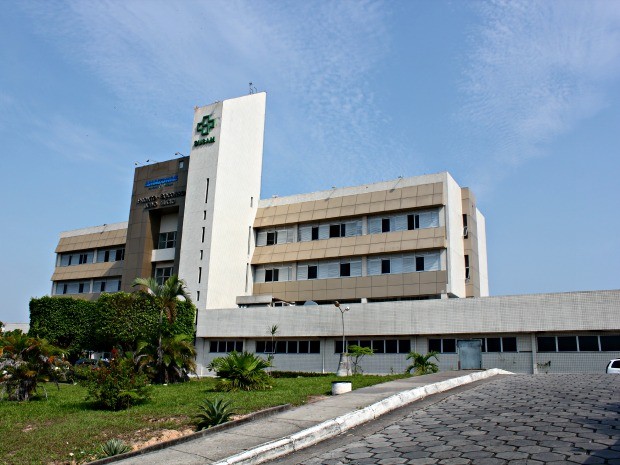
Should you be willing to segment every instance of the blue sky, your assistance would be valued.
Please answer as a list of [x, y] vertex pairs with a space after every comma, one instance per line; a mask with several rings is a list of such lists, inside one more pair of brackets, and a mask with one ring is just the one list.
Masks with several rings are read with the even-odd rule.
[[0, 17], [0, 126], [4, 239], [0, 249], [5, 275], [1, 285], [0, 321], [28, 321], [28, 299], [50, 293], [55, 248], [60, 231], [127, 220], [134, 162], [171, 159], [175, 152], [189, 153], [194, 106], [248, 93], [248, 81], [268, 93], [262, 197], [292, 194], [448, 170], [461, 185], [472, 187], [487, 221], [490, 288], [492, 295], [620, 288], [620, 161], [620, 2], [587, 1], [385, 1], [328, 2], [324, 1], [189, 1], [44, 2], [4, 0]]

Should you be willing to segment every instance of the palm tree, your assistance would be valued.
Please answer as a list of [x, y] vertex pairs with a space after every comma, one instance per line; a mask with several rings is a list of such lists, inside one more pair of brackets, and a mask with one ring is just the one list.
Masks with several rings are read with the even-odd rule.
[[406, 368], [405, 373], [409, 373], [413, 369], [415, 369], [414, 374], [416, 376], [428, 374], [435, 373], [439, 371], [437, 364], [429, 360], [432, 358], [435, 358], [435, 360], [439, 361], [437, 357], [438, 352], [432, 351], [424, 355], [420, 354], [416, 352], [410, 352], [405, 359], [412, 360], [413, 363]]
[[159, 329], [156, 364], [158, 376], [158, 381], [162, 383], [165, 378], [164, 353], [162, 346], [162, 326], [163, 316], [165, 312], [169, 324], [173, 324], [176, 319], [177, 310], [175, 309], [180, 298], [191, 302], [191, 300], [184, 281], [173, 275], [160, 285], [154, 277], [144, 278], [136, 278], [131, 286], [142, 286], [141, 291], [151, 296], [155, 301], [159, 307], [160, 311], [159, 324]]

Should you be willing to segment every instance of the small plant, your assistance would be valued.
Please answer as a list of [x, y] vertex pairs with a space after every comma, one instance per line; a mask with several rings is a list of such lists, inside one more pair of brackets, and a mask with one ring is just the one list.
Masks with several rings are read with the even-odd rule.
[[209, 370], [215, 371], [220, 380], [215, 389], [222, 391], [241, 391], [263, 390], [271, 388], [271, 380], [265, 369], [271, 366], [270, 362], [250, 352], [237, 352], [233, 351], [225, 357], [219, 357], [214, 359], [208, 366]]
[[405, 373], [409, 373], [413, 370], [415, 370], [413, 374], [417, 376], [428, 374], [435, 373], [439, 371], [438, 365], [430, 360], [431, 358], [435, 358], [435, 360], [439, 361], [437, 357], [438, 352], [432, 351], [424, 355], [420, 354], [416, 352], [409, 352], [406, 358], [408, 360], [412, 360], [413, 363], [406, 368]]
[[207, 399], [198, 407], [199, 413], [195, 416], [196, 424], [196, 430], [198, 431], [209, 428], [213, 426], [228, 422], [235, 412], [232, 407], [232, 403], [233, 402], [218, 398], [214, 400]]
[[101, 445], [101, 452], [104, 457], [109, 457], [125, 453], [132, 451], [132, 448], [121, 440], [116, 438], [109, 440], [105, 443]]
[[369, 347], [362, 347], [358, 345], [350, 345], [348, 348], [348, 353], [352, 358], [353, 370], [353, 374], [360, 374], [364, 372], [360, 365], [361, 360], [364, 356], [369, 355], [374, 355], [373, 349]]
[[105, 409], [114, 410], [125, 409], [148, 400], [150, 396], [150, 389], [147, 376], [143, 373], [136, 372], [131, 358], [123, 357], [115, 349], [112, 354], [112, 359], [109, 366], [100, 365], [87, 373], [87, 378], [79, 383], [88, 389], [88, 398], [95, 399], [98, 405]]

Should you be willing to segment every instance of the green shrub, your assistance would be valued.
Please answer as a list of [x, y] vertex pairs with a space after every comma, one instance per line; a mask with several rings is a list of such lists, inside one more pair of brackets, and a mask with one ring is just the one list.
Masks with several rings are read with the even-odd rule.
[[348, 348], [348, 353], [351, 358], [352, 356], [353, 373], [354, 375], [363, 373], [360, 363], [362, 358], [367, 355], [375, 355], [373, 349], [369, 347], [362, 347], [358, 345], [350, 345]]
[[196, 426], [196, 430], [198, 431], [230, 421], [230, 419], [235, 412], [232, 406], [232, 402], [220, 398], [212, 400], [207, 399], [198, 407], [199, 413], [195, 416]]
[[114, 410], [125, 409], [150, 399], [150, 389], [148, 377], [143, 373], [136, 373], [133, 361], [130, 357], [122, 357], [117, 351], [113, 351], [109, 366], [100, 365], [88, 371], [86, 379], [79, 382], [88, 389], [88, 399], [94, 399], [97, 405], [105, 409]]
[[405, 373], [409, 373], [414, 369], [414, 375], [416, 376], [428, 374], [435, 373], [439, 371], [437, 364], [429, 360], [434, 357], [438, 362], [437, 354], [439, 353], [432, 351], [425, 355], [414, 352], [410, 352], [405, 359], [412, 360], [412, 364], [411, 364], [406, 368]]
[[101, 452], [104, 457], [109, 457], [129, 452], [133, 451], [132, 450], [131, 446], [127, 445], [121, 439], [114, 438], [101, 445]]
[[59, 356], [62, 352], [57, 348], [51, 345], [44, 339], [29, 336], [20, 330], [16, 330], [0, 334], [0, 398], [7, 396], [8, 400], [23, 401], [29, 401], [35, 393], [40, 382], [53, 381], [57, 383], [60, 375], [64, 372], [65, 364]]
[[237, 391], [242, 390], [247, 391], [258, 390], [262, 390], [271, 388], [270, 378], [265, 369], [270, 366], [269, 362], [249, 352], [232, 352], [225, 357], [219, 357], [214, 359], [208, 367], [210, 371], [215, 371], [220, 380], [216, 385], [216, 389], [222, 391]]

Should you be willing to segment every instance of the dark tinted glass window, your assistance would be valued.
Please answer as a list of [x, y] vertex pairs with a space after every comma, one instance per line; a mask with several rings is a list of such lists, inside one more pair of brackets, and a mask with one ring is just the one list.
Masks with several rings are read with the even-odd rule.
[[316, 279], [318, 275], [318, 266], [314, 265], [310, 265], [309, 267], [308, 265], [308, 279]]
[[341, 263], [340, 266], [340, 276], [342, 277], [346, 277], [350, 276], [350, 263]]
[[308, 353], [309, 351], [309, 341], [299, 341], [299, 353]]
[[601, 348], [602, 351], [620, 351], [620, 335], [616, 335], [612, 336], [600, 336]]
[[424, 271], [424, 257], [416, 257], [416, 271]]
[[265, 270], [265, 282], [272, 282], [273, 280], [273, 270], [269, 269], [270, 270]]
[[298, 342], [296, 341], [288, 341], [288, 353], [298, 353]]
[[256, 353], [264, 353], [265, 351], [265, 341], [257, 341], [256, 344]]
[[320, 341], [310, 341], [310, 353], [316, 354], [320, 353]]
[[338, 224], [336, 225], [330, 225], [330, 233], [329, 237], [331, 238], [335, 238], [340, 237], [340, 225]]
[[411, 350], [411, 341], [409, 340], [399, 340], [399, 353], [409, 353]]
[[335, 344], [335, 353], [342, 353], [343, 351], [343, 344], [342, 340], [337, 340]]
[[210, 352], [218, 352], [218, 341], [210, 341]]
[[396, 340], [388, 340], [386, 341], [385, 342], [385, 352], [388, 353], [398, 353], [398, 341]]
[[408, 230], [412, 230], [415, 229], [414, 215], [407, 215], [407, 224]]
[[281, 354], [286, 353], [287, 347], [287, 341], [276, 341], [276, 353]]
[[124, 260], [124, 253], [125, 249], [124, 248], [122, 249], [117, 249], [115, 252], [115, 261], [120, 261]]
[[598, 336], [578, 336], [579, 346], [579, 351], [599, 351]]
[[390, 230], [390, 222], [389, 218], [385, 218], [383, 219], [382, 220], [382, 232], [389, 232]]
[[390, 273], [390, 260], [388, 259], [386, 260], [381, 260], [381, 270], [382, 274], [386, 274]]
[[577, 340], [575, 336], [563, 336], [557, 338], [558, 347], [558, 351], [577, 351]]
[[318, 240], [319, 238], [319, 230], [318, 226], [316, 227], [312, 227], [311, 234], [312, 234], [311, 237], [312, 240]]
[[441, 339], [429, 339], [428, 343], [429, 345], [429, 351], [441, 352]]
[[517, 352], [517, 342], [516, 337], [505, 337], [503, 338], [502, 339], [502, 348], [503, 352]]
[[385, 341], [383, 340], [374, 340], [372, 346], [374, 353], [385, 353]]
[[235, 341], [235, 350], [238, 352], [242, 352], [243, 350], [243, 341]]
[[443, 339], [443, 352], [446, 353], [455, 353], [456, 351], [456, 340], [454, 339]]
[[235, 346], [235, 341], [227, 341], [226, 347], [227, 345], [226, 351], [229, 352], [235, 351], [236, 347]]
[[276, 242], [276, 232], [268, 232], [267, 235], [266, 244], [269, 245], [274, 245]]
[[359, 347], [365, 347], [369, 348], [372, 347], [372, 341], [368, 340], [363, 340], [359, 341]]
[[501, 350], [500, 342], [500, 338], [488, 338], [486, 339], [487, 347], [487, 352], [500, 352]]
[[556, 352], [555, 337], [537, 337], [537, 341], [538, 349], [539, 352]]

